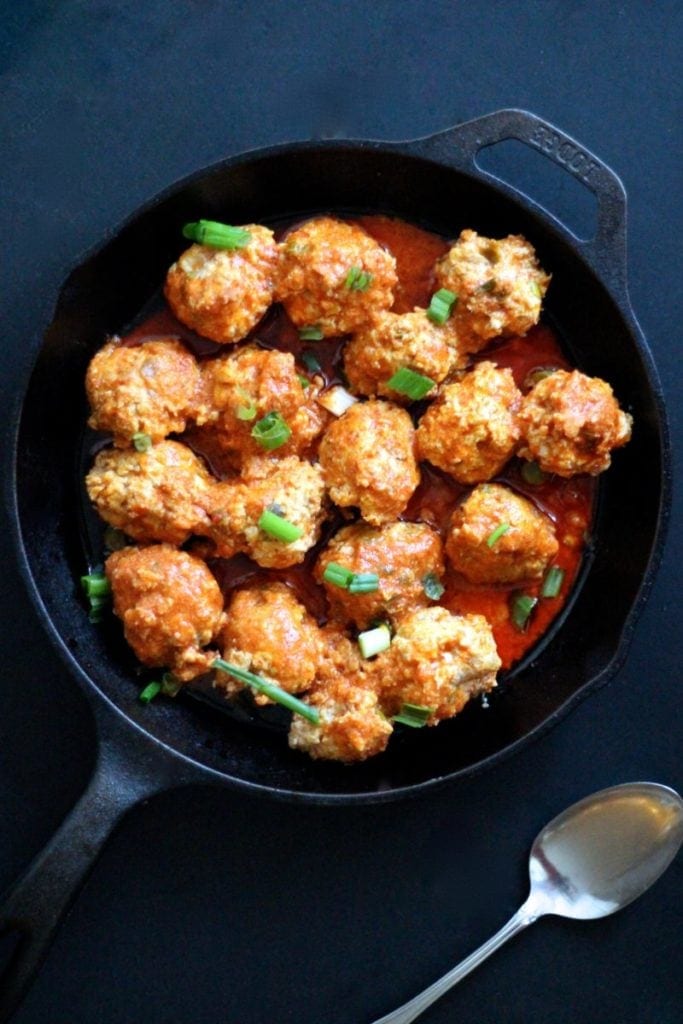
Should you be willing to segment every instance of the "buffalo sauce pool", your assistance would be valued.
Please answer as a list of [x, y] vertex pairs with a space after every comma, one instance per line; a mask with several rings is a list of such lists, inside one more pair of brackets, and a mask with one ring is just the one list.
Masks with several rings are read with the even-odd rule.
[[[577, 577], [591, 523], [595, 486], [593, 478], [581, 475], [567, 480], [552, 475], [539, 484], [529, 484], [521, 474], [523, 463], [514, 457], [494, 479], [528, 498], [553, 521], [560, 548], [552, 564], [564, 570], [563, 584], [557, 597], [541, 597], [542, 581], [506, 586], [471, 585], [448, 565], [443, 580], [445, 591], [439, 602], [453, 613], [480, 613], [490, 622], [504, 669], [516, 663], [536, 644], [563, 607]], [[401, 313], [428, 306], [434, 289], [433, 266], [449, 247], [446, 239], [393, 217], [371, 215], [352, 218], [395, 256], [398, 276], [393, 312]], [[328, 610], [324, 590], [313, 578], [313, 568], [319, 553], [339, 527], [353, 521], [354, 515], [337, 510], [336, 516], [324, 525], [320, 540], [301, 565], [282, 570], [265, 570], [243, 555], [230, 559], [210, 558], [210, 550], [199, 540], [199, 552], [204, 554], [227, 599], [233, 589], [265, 579], [285, 581], [319, 622], [325, 621]], [[280, 306], [275, 304], [245, 341], [292, 352], [305, 371], [305, 356], [316, 358], [327, 384], [343, 383], [342, 356], [345, 337], [304, 343]], [[532, 370], [547, 367], [572, 369], [552, 328], [541, 323], [524, 336], [493, 343], [472, 358], [473, 363], [486, 359], [501, 367], [510, 367], [519, 390], [525, 390], [524, 380]], [[445, 536], [453, 508], [470, 489], [423, 462], [421, 481], [401, 518], [426, 523]], [[155, 337], [178, 337], [201, 359], [230, 350], [198, 336], [181, 324], [164, 304], [157, 303], [123, 339], [124, 344], [135, 345]], [[234, 471], [190, 429], [179, 438], [205, 459], [211, 471], [218, 477], [234, 476]], [[520, 592], [538, 600], [524, 629], [516, 628], [510, 616], [510, 605]]]

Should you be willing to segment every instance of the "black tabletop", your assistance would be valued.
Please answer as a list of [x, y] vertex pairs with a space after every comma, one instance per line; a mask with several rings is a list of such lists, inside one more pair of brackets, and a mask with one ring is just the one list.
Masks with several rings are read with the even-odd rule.
[[[503, 107], [529, 108], [578, 139], [622, 176], [629, 198], [629, 276], [632, 302], [663, 379], [675, 443], [681, 440], [678, 314], [681, 220], [681, 6], [674, 3], [498, 2], [278, 2], [211, 0], [74, 0], [60, 4], [25, 0], [0, 15], [3, 243], [1, 351], [5, 518], [11, 505], [11, 435], [33, 358], [65, 271], [144, 200], [188, 172], [238, 151], [309, 137], [412, 138]], [[526, 896], [526, 853], [540, 825], [578, 797], [618, 782], [650, 778], [683, 789], [681, 763], [679, 578], [683, 555], [677, 503], [663, 562], [625, 664], [615, 679], [543, 738], [483, 775], [412, 801], [365, 807], [292, 806], [209, 786], [172, 791], [134, 809], [112, 837], [16, 1017], [17, 1024], [217, 1024], [366, 1024], [435, 979], [503, 924]], [[628, 1022], [675, 1024], [683, 1018], [680, 960], [680, 897], [683, 862], [680, 858], [650, 893], [615, 917], [585, 924], [547, 918], [519, 937], [427, 1013], [429, 1024]], [[42, 631], [20, 576], [11, 528], [1, 531], [4, 660], [0, 683], [0, 889], [15, 880], [76, 801], [92, 770], [96, 740], [86, 703]], [[571, 223], [585, 212], [571, 178], [546, 178], [538, 165], [541, 200]], [[509, 166], [533, 192], [535, 172], [513, 162]]]

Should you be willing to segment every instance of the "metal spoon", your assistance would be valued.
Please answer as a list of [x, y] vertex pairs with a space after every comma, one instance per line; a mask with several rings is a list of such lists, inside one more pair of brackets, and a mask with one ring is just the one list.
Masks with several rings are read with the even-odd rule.
[[646, 891], [668, 867], [683, 842], [683, 801], [678, 793], [668, 787], [653, 783], [631, 783], [602, 790], [574, 804], [553, 820], [539, 833], [531, 848], [529, 867], [531, 885], [529, 897], [507, 924], [477, 950], [428, 988], [401, 1007], [378, 1020], [373, 1024], [410, 1024], [428, 1007], [513, 936], [543, 915], [552, 914], [577, 919], [592, 919], [606, 916], [624, 907]]

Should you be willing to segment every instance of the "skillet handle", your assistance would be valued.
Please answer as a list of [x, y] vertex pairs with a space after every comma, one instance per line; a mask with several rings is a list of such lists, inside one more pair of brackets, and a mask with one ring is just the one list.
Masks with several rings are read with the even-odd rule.
[[0, 973], [0, 1023], [8, 1020], [21, 1001], [47, 953], [55, 934], [98, 858], [108, 837], [125, 814], [139, 802], [175, 785], [185, 782], [180, 769], [150, 744], [130, 735], [115, 743], [117, 729], [109, 721], [107, 732], [115, 738], [100, 743], [98, 760], [89, 785], [61, 826], [16, 884], [5, 893], [0, 905], [0, 934], [17, 930], [20, 937], [4, 973]]
[[597, 199], [597, 230], [594, 238], [587, 241], [577, 239], [572, 234], [572, 242], [602, 279], [616, 290], [626, 290], [626, 194], [622, 182], [612, 170], [578, 142], [548, 122], [525, 110], [504, 109], [457, 126], [442, 133], [418, 141], [426, 154], [433, 155], [435, 150], [441, 160], [451, 163], [466, 171], [476, 170], [477, 177], [483, 176], [513, 192], [517, 191], [476, 164], [477, 153], [483, 148], [508, 139], [515, 139], [542, 153], [588, 188]]

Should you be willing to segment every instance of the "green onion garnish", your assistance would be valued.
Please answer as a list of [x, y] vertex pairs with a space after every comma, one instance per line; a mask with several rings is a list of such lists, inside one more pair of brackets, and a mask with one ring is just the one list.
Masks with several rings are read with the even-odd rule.
[[374, 592], [379, 589], [379, 575], [372, 573], [354, 573], [349, 583], [348, 588], [349, 592], [353, 594], [364, 594]]
[[299, 338], [304, 341], [315, 341], [322, 340], [324, 336], [322, 330], [317, 325], [312, 325], [308, 326], [304, 326], [299, 329]]
[[179, 680], [170, 672], [165, 672], [162, 677], [161, 684], [161, 691], [164, 696], [175, 697], [182, 687], [183, 683]]
[[523, 382], [523, 389], [528, 390], [533, 388], [536, 384], [550, 376], [557, 371], [557, 367], [536, 367], [527, 373]]
[[353, 572], [334, 562], [330, 562], [327, 566], [323, 574], [323, 580], [340, 588], [348, 589], [350, 583], [354, 576]]
[[445, 588], [441, 581], [435, 572], [430, 572], [423, 577], [422, 584], [424, 591], [427, 597], [433, 600], [439, 600], [445, 592]]
[[248, 421], [254, 419], [258, 410], [256, 402], [250, 394], [242, 387], [238, 387], [237, 391], [244, 404], [238, 407], [236, 411], [237, 418], [244, 421]]
[[364, 658], [369, 658], [389, 648], [391, 643], [391, 635], [388, 625], [382, 624], [375, 628], [359, 633], [358, 638], [358, 643], [361, 653]]
[[501, 537], [511, 529], [510, 523], [500, 523], [491, 533], [488, 537], [486, 542], [488, 547], [492, 548]]
[[457, 303], [457, 295], [448, 289], [443, 288], [435, 292], [431, 299], [430, 304], [426, 312], [426, 314], [431, 321], [442, 326], [449, 318], [453, 309]]
[[306, 377], [302, 375], [297, 373], [297, 377], [302, 388], [305, 390], [309, 388], [311, 384], [310, 380]]
[[345, 287], [353, 291], [366, 291], [370, 285], [373, 279], [373, 275], [359, 267], [353, 265], [349, 270], [344, 282]]
[[260, 529], [275, 539], [287, 543], [291, 543], [302, 537], [304, 532], [301, 528], [290, 522], [271, 510], [266, 509], [261, 515], [257, 524]]
[[318, 374], [322, 372], [322, 367], [314, 353], [307, 351], [301, 352], [301, 358], [307, 369], [314, 374]]
[[140, 432], [133, 434], [131, 439], [134, 447], [137, 451], [143, 453], [149, 451], [152, 446], [152, 440], [149, 434]]
[[201, 220], [185, 224], [182, 231], [184, 237], [197, 243], [217, 248], [232, 250], [244, 248], [248, 245], [251, 239], [250, 232], [242, 228], [208, 220]]
[[400, 367], [387, 382], [387, 386], [393, 390], [408, 397], [412, 400], [417, 401], [421, 399], [434, 387], [436, 382], [431, 378], [416, 372], [406, 367]]
[[95, 572], [81, 577], [81, 584], [89, 603], [89, 621], [96, 624], [102, 621], [103, 611], [110, 601], [111, 595], [111, 588], [108, 580], [103, 572]]
[[408, 703], [403, 703], [400, 712], [392, 718], [393, 722], [403, 724], [412, 728], [420, 728], [424, 726], [434, 711], [432, 708], [420, 705]]
[[548, 479], [548, 475], [540, 467], [537, 462], [524, 462], [521, 469], [521, 474], [526, 483], [533, 485], [539, 485], [543, 483]]
[[538, 599], [527, 594], [519, 593], [514, 596], [511, 603], [510, 614], [513, 625], [520, 631], [524, 631], [528, 624], [532, 612], [538, 602]]
[[139, 693], [138, 698], [139, 701], [145, 704], [149, 703], [162, 691], [162, 683], [155, 681], [150, 683]]
[[552, 566], [546, 574], [541, 589], [541, 596], [544, 598], [555, 598], [559, 595], [565, 576], [565, 570], [557, 566]]
[[319, 724], [319, 711], [295, 697], [275, 684], [268, 681], [259, 676], [231, 664], [221, 659], [216, 659], [213, 663], [213, 667], [230, 675], [268, 697], [275, 702], [302, 716], [314, 724]]
[[273, 450], [283, 445], [291, 437], [291, 431], [279, 412], [269, 412], [255, 424], [251, 431], [251, 435], [265, 450]]

